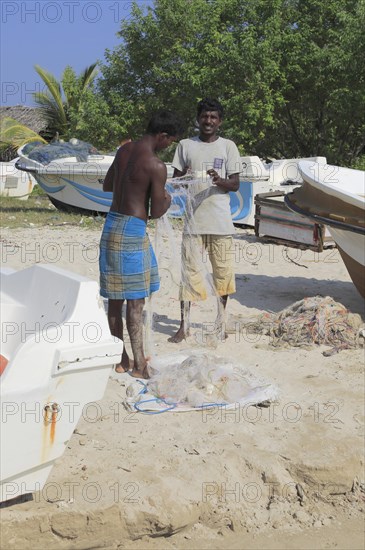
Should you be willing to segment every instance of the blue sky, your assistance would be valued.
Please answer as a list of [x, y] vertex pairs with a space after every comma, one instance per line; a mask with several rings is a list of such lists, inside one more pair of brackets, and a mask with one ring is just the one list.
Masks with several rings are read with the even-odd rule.
[[[132, 4], [131, 0], [48, 0], [37, 1], [3, 0], [0, 3], [1, 12], [0, 59], [1, 105], [33, 105], [32, 92], [43, 90], [43, 83], [34, 69], [34, 65], [38, 64], [60, 78], [63, 69], [70, 64], [78, 73], [97, 60], [104, 61], [104, 51], [122, 43], [116, 34], [120, 28], [120, 21], [129, 17], [130, 9]], [[152, 3], [147, 0], [141, 0], [140, 4], [145, 6]]]

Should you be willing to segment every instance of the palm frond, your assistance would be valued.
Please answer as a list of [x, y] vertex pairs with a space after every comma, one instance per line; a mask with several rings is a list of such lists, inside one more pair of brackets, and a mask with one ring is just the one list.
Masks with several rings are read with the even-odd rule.
[[[58, 108], [60, 112], [64, 112], [64, 103], [62, 97], [62, 92], [60, 83], [57, 80], [51, 73], [37, 65], [35, 65], [35, 69], [45, 84], [50, 95], [53, 97], [54, 101]], [[37, 96], [41, 95], [41, 93], [35, 93], [33, 97], [37, 103]], [[65, 118], [66, 121], [66, 115]]]
[[81, 73], [80, 77], [80, 81], [82, 85], [82, 91], [83, 91], [92, 84], [96, 77], [99, 71], [98, 67], [96, 62], [88, 67]]
[[15, 149], [16, 149], [27, 143], [35, 141], [46, 142], [41, 136], [32, 130], [28, 127], [9, 117], [4, 117], [0, 123], [0, 140], [1, 144], [5, 144]]
[[47, 91], [45, 92], [39, 92], [34, 95], [34, 98], [41, 110], [43, 117], [47, 120], [48, 126], [54, 127], [55, 126], [61, 126], [60, 130], [67, 126], [68, 122], [65, 110], [64, 108], [60, 111], [57, 104]]

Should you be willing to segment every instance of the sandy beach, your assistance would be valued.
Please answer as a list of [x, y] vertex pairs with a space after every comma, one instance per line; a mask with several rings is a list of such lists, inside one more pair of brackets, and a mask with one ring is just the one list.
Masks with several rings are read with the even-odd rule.
[[[303, 298], [320, 295], [329, 296], [364, 319], [364, 302], [354, 286], [336, 248], [320, 254], [257, 241], [252, 229], [236, 229], [236, 294], [228, 301], [229, 338], [212, 341], [202, 338], [202, 326], [215, 320], [215, 303], [211, 300], [193, 305], [191, 315], [192, 335], [179, 345], [166, 341], [179, 326], [178, 260], [161, 270], [162, 287], [146, 309], [153, 313], [154, 329], [147, 344], [149, 355], [165, 356], [186, 350], [209, 349], [209, 353], [229, 358], [279, 389], [279, 399], [268, 407], [243, 407], [228, 411], [222, 409], [150, 415], [128, 411], [123, 405], [131, 376], [112, 373], [103, 399], [97, 403], [90, 414], [84, 414], [63, 455], [57, 462], [43, 490], [29, 499], [2, 508], [1, 549], [89, 549], [93, 548], [128, 549], [319, 549], [330, 548], [358, 550], [364, 547], [363, 516], [365, 505], [364, 464], [364, 348], [348, 349], [327, 357], [322, 354], [329, 346], [293, 347], [272, 347], [269, 337], [242, 330], [242, 322], [266, 311], [277, 312]], [[98, 281], [98, 244], [101, 230], [66, 226], [2, 230], [1, 245], [2, 266], [23, 269], [35, 263], [50, 263]], [[181, 235], [175, 228], [174, 235], [178, 247]]]

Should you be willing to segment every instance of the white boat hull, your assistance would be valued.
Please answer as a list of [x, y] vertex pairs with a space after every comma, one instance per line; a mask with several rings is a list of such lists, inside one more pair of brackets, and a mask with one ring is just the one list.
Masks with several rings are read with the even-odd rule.
[[79, 175], [72, 174], [72, 180], [67, 174], [60, 176], [49, 175], [44, 173], [35, 173], [35, 177], [39, 185], [47, 194], [53, 204], [60, 209], [85, 211], [105, 213], [109, 211], [112, 200], [112, 193], [102, 191], [102, 183], [106, 174], [99, 174], [95, 177], [92, 175], [87, 178], [87, 185], [85, 185], [85, 178], [83, 174]]
[[8, 500], [23, 494], [41, 490], [56, 459], [62, 455], [81, 415], [93, 418], [100, 413], [100, 407], [95, 402], [102, 398], [113, 365], [119, 362], [123, 347], [122, 342], [111, 336], [97, 283], [53, 266], [38, 264], [18, 272], [1, 271], [2, 355], [9, 361], [1, 376], [0, 485], [0, 501]]
[[15, 164], [18, 159], [14, 159], [13, 161], [7, 162], [0, 162], [0, 196], [7, 197], [12, 197], [24, 200], [28, 198], [31, 193], [36, 182], [35, 178], [29, 173], [27, 173], [16, 168]]
[[333, 227], [329, 227], [329, 231], [337, 245], [339, 247], [349, 256], [353, 259], [365, 269], [365, 235], [355, 233], [348, 231], [343, 230]]
[[354, 284], [361, 295], [365, 298], [365, 235], [358, 234], [330, 227], [329, 230], [333, 238], [336, 243], [349, 274]]
[[364, 171], [331, 165], [316, 163], [302, 160], [299, 164], [299, 169], [304, 181], [309, 183], [312, 187], [327, 195], [329, 199], [336, 199], [343, 202], [344, 204], [363, 209], [365, 204], [365, 173]]
[[88, 162], [78, 162], [73, 158], [60, 159], [44, 166], [23, 156], [18, 166], [31, 172], [40, 186], [47, 194], [53, 204], [61, 209], [106, 213], [110, 210], [112, 199], [112, 192], [103, 192], [103, 181], [110, 166], [115, 158], [111, 156], [94, 155], [89, 157]]
[[298, 165], [304, 181], [303, 186], [286, 197], [286, 203], [291, 209], [328, 226], [331, 234], [338, 247], [351, 278], [361, 295], [365, 298], [365, 172], [331, 165], [322, 166], [307, 162], [302, 162]]

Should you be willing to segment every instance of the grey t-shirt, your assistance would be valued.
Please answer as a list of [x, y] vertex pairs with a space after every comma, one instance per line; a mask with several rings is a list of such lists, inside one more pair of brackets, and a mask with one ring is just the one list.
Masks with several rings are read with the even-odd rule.
[[230, 140], [220, 137], [216, 141], [209, 143], [203, 142], [197, 136], [179, 141], [172, 164], [174, 168], [184, 172], [186, 167], [203, 180], [194, 199], [194, 221], [191, 225], [191, 232], [197, 234], [232, 235], [235, 231], [231, 216], [229, 193], [224, 191], [211, 183], [211, 178], [206, 174], [207, 170], [214, 168], [223, 179], [241, 171], [240, 155], [235, 144]]

